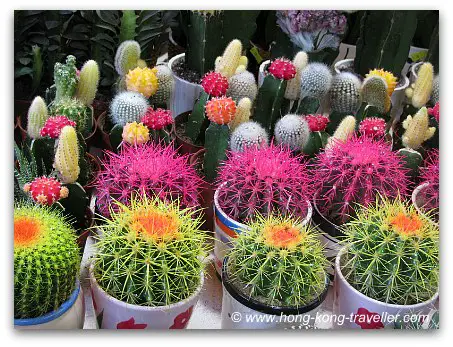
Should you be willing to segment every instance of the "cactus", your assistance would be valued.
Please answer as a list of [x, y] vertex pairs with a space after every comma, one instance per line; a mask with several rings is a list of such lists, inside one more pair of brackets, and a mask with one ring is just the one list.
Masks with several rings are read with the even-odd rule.
[[230, 123], [229, 122], [231, 131], [233, 131], [241, 124], [250, 120], [251, 114], [252, 102], [249, 98], [245, 97], [241, 99], [237, 105], [235, 115]]
[[229, 277], [243, 294], [271, 307], [301, 307], [307, 305], [320, 298], [328, 286], [328, 282], [326, 270], [328, 262], [323, 252], [323, 246], [319, 240], [319, 236], [313, 227], [304, 225], [298, 220], [293, 218], [277, 216], [258, 217], [256, 221], [248, 226], [250, 230], [246, 233], [241, 233], [235, 241], [233, 249], [229, 252], [226, 267]]
[[275, 60], [270, 64], [268, 68], [268, 72], [278, 79], [289, 80], [293, 79], [296, 75], [297, 70], [294, 64], [290, 62], [290, 61], [283, 58], [280, 58]]
[[228, 80], [228, 89], [226, 93], [226, 96], [230, 97], [237, 103], [244, 98], [249, 98], [253, 102], [257, 95], [258, 89], [254, 75], [248, 71], [244, 71], [234, 75]]
[[384, 119], [375, 117], [368, 117], [370, 118], [366, 118], [360, 122], [359, 129], [360, 135], [376, 139], [380, 139], [384, 138], [385, 134], [385, 130], [386, 124]]
[[246, 121], [242, 123], [232, 132], [230, 142], [230, 147], [231, 151], [236, 152], [242, 152], [248, 148], [256, 146], [260, 148], [268, 145], [268, 135], [264, 129], [261, 125], [255, 122], [251, 121]]
[[313, 98], [320, 100], [326, 95], [330, 89], [332, 81], [332, 74], [328, 66], [324, 64], [315, 62], [308, 64], [301, 74], [301, 99], [306, 97]]
[[117, 72], [120, 76], [124, 76], [131, 70], [137, 67], [138, 62], [141, 53], [141, 49], [139, 43], [133, 40], [127, 40], [122, 42], [118, 48], [116, 52], [114, 63], [115, 68]]
[[226, 94], [228, 87], [228, 79], [221, 74], [217, 72], [209, 72], [203, 76], [201, 81], [201, 85], [205, 92], [209, 95], [214, 97], [218, 97], [223, 96]]
[[137, 67], [130, 71], [126, 75], [126, 90], [141, 93], [144, 97], [148, 99], [157, 92], [158, 88], [158, 80], [156, 75], [157, 69], [153, 68], [154, 69]]
[[428, 112], [426, 107], [422, 107], [413, 117], [410, 114], [403, 123], [403, 127], [405, 131], [402, 137], [402, 143], [405, 147], [410, 149], [417, 150], [424, 142], [432, 137], [436, 131], [436, 127], [429, 127], [429, 121]]
[[422, 208], [434, 217], [438, 220], [439, 200], [439, 149], [432, 149], [429, 153], [423, 164], [424, 164], [420, 171], [421, 172], [420, 176], [421, 182], [425, 183], [427, 182], [430, 184], [424, 188], [419, 194], [423, 194], [423, 204]]
[[30, 138], [36, 139], [41, 137], [40, 132], [41, 129], [44, 125], [48, 117], [48, 113], [47, 106], [45, 102], [41, 97], [37, 96], [33, 100], [29, 108], [27, 116], [27, 133]]
[[298, 115], [292, 114], [288, 114], [280, 119], [276, 124], [274, 133], [275, 139], [277, 144], [282, 144], [288, 146], [291, 150], [296, 151], [301, 151], [309, 140], [310, 130], [307, 122], [304, 117]]
[[56, 88], [56, 92], [55, 101], [59, 101], [65, 98], [72, 98], [76, 91], [78, 80], [77, 76], [76, 59], [73, 55], [68, 55], [66, 58], [66, 64], [64, 64], [57, 62], [54, 67], [54, 79]]
[[354, 116], [345, 116], [340, 123], [332, 136], [328, 140], [327, 144], [325, 148], [330, 149], [335, 146], [339, 142], [345, 142], [353, 136], [354, 136], [356, 127], [356, 120]]
[[49, 137], [52, 139], [56, 139], [60, 136], [61, 130], [64, 127], [70, 125], [68, 126], [76, 127], [76, 123], [65, 116], [52, 116], [47, 119], [44, 125], [41, 129], [40, 134], [41, 137]]
[[391, 105], [390, 98], [388, 94], [388, 89], [387, 84], [384, 78], [379, 76], [368, 76], [363, 82], [361, 90], [362, 101], [367, 104], [375, 107], [380, 114], [384, 114], [389, 111]]
[[174, 88], [174, 84], [175, 84], [171, 70], [165, 65], [158, 65], [154, 68], [158, 83], [158, 88], [155, 94], [151, 97], [150, 101], [152, 104], [163, 105], [167, 105], [170, 101]]
[[135, 92], [129, 92], [125, 91], [117, 94], [112, 101], [110, 107], [110, 116], [113, 124], [123, 126], [129, 123], [135, 122], [139, 122], [141, 118], [146, 112], [148, 108], [148, 102], [142, 94]]
[[215, 63], [215, 72], [219, 73], [228, 79], [237, 73], [245, 71], [247, 67], [247, 60], [246, 56], [242, 56], [242, 44], [240, 40], [235, 39], [230, 42], [225, 49], [223, 55], [216, 58]]
[[329, 90], [330, 103], [332, 111], [341, 113], [352, 114], [356, 112], [360, 106], [361, 99], [360, 98], [361, 81], [359, 79], [355, 74], [348, 72], [343, 72], [333, 77], [330, 92]]
[[228, 152], [228, 158], [221, 166], [217, 181], [219, 184], [227, 182], [219, 191], [219, 205], [230, 218], [243, 223], [254, 219], [257, 213], [267, 216], [274, 214], [290, 215], [301, 218], [306, 218], [308, 211], [310, 198], [312, 193], [307, 166], [299, 155], [294, 155], [288, 147], [271, 145], [259, 148], [255, 146], [250, 147], [242, 152]]
[[88, 60], [83, 66], [80, 72], [79, 77], [79, 81], [77, 85], [76, 97], [81, 101], [87, 106], [91, 105], [96, 95], [100, 76], [98, 64], [93, 60]]
[[153, 130], [161, 130], [169, 125], [174, 123], [174, 120], [171, 114], [171, 111], [159, 108], [155, 110], [153, 108], [149, 107], [145, 114], [141, 119], [141, 123], [142, 123], [149, 128]]
[[50, 206], [60, 199], [68, 198], [69, 193], [68, 188], [61, 185], [59, 181], [52, 177], [47, 177], [43, 176], [35, 178], [31, 183], [26, 183], [23, 187], [24, 192], [29, 193], [32, 199], [38, 204]]
[[300, 98], [301, 88], [301, 74], [303, 70], [308, 64], [308, 56], [305, 52], [301, 51], [297, 53], [292, 62], [296, 70], [296, 74], [293, 79], [289, 80], [286, 88], [284, 98], [290, 100], [297, 100]]
[[413, 11], [397, 10], [370, 10], [363, 13], [360, 24], [360, 35], [357, 42], [356, 56], [354, 62], [354, 71], [360, 75], [363, 76], [371, 70], [375, 68], [382, 69], [389, 71], [399, 76], [406, 62], [409, 52], [411, 43], [417, 27], [417, 12]]
[[433, 83], [433, 84], [431, 96], [430, 100], [433, 105], [437, 104], [439, 101], [439, 75], [438, 75], [434, 78]]
[[149, 142], [140, 146], [130, 146], [126, 144], [120, 148], [119, 153], [105, 152], [106, 158], [102, 161], [103, 169], [98, 172], [94, 185], [97, 191], [97, 207], [104, 216], [109, 216], [109, 207], [114, 199], [124, 204], [129, 204], [132, 194], [137, 191], [150, 197], [157, 196], [166, 201], [179, 199], [180, 203], [183, 207], [198, 207], [200, 203], [199, 191], [202, 181], [198, 176], [194, 167], [188, 164], [188, 157], [179, 155], [171, 146], [165, 146], [159, 143]]
[[374, 69], [369, 71], [369, 73], [365, 75], [366, 78], [372, 76], [379, 76], [383, 78], [386, 82], [388, 90], [388, 94], [390, 97], [393, 93], [397, 85], [397, 78], [390, 72], [386, 71], [383, 69]]
[[83, 102], [77, 99], [71, 98], [73, 99], [62, 99], [59, 101], [54, 101], [50, 106], [50, 114], [55, 116], [62, 115], [75, 122], [78, 131], [85, 135], [89, 133], [92, 129], [93, 117], [93, 113], [91, 108], [86, 106]]
[[395, 197], [399, 194], [404, 197], [407, 193], [407, 186], [408, 182], [407, 171], [401, 158], [389, 148], [388, 144], [381, 140], [375, 140], [365, 137], [353, 137], [345, 142], [339, 141], [329, 150], [320, 153], [313, 168], [313, 184], [317, 190], [315, 201], [320, 212], [331, 221], [338, 224], [347, 222], [354, 215], [356, 206], [367, 206], [374, 202], [377, 194], [381, 194], [390, 198]]
[[426, 105], [430, 98], [433, 89], [434, 69], [431, 63], [423, 63], [418, 71], [418, 76], [416, 80], [414, 85], [413, 90], [411, 101], [412, 105], [416, 108], [420, 108]]
[[343, 265], [342, 272], [349, 284], [357, 290], [368, 297], [385, 303], [401, 305], [410, 305], [422, 303], [430, 299], [437, 292], [439, 283], [439, 229], [422, 216], [418, 214], [414, 207], [398, 199], [393, 201], [383, 198], [367, 208], [356, 212], [356, 218], [346, 225], [345, 230], [346, 237], [343, 244], [347, 247], [342, 261]]
[[149, 130], [146, 126], [141, 123], [134, 122], [132, 123], [127, 123], [123, 128], [122, 136], [122, 140], [126, 143], [136, 146], [137, 145], [141, 145], [149, 141], [150, 137]]
[[433, 108], [428, 108], [428, 114], [433, 117], [436, 121], [438, 124], [440, 119], [440, 114], [439, 103], [438, 101], [434, 106]]
[[[165, 203], [156, 198], [150, 199], [145, 196], [137, 196], [131, 200], [130, 206], [115, 202], [118, 212], [112, 211], [111, 219], [103, 219], [101, 224], [97, 226], [103, 235], [96, 244], [96, 254], [94, 260], [93, 274], [101, 288], [116, 299], [134, 305], [158, 307], [179, 303], [194, 294], [201, 282], [201, 276], [205, 266], [203, 261], [207, 256], [210, 248], [207, 244], [207, 234], [201, 230], [201, 219], [193, 217], [196, 211], [183, 209], [173, 202]], [[133, 276], [126, 275], [123, 269], [128, 269]]]
[[63, 183], [73, 183], [77, 181], [80, 172], [79, 159], [79, 147], [76, 130], [70, 126], [65, 126], [61, 131], [58, 141], [57, 147], [55, 151], [54, 166], [56, 170], [58, 170], [60, 178]]
[[14, 206], [14, 319], [22, 319], [39, 317], [56, 310], [68, 299], [75, 289], [80, 262], [79, 249], [77, 245], [75, 232], [58, 211], [45, 206], [19, 204]]
[[309, 114], [305, 116], [305, 118], [309, 126], [310, 132], [320, 132], [325, 130], [329, 122], [329, 118], [328, 117], [321, 114], [314, 115], [310, 114]]
[[326, 128], [329, 122], [329, 118], [321, 114], [315, 115], [309, 114], [305, 116], [305, 119], [308, 124], [310, 130], [310, 134], [308, 140], [303, 149], [303, 153], [312, 156], [316, 155], [320, 150], [321, 148], [325, 147], [328, 141], [329, 136], [327, 132], [326, 133]]
[[230, 98], [224, 97], [220, 97], [218, 98], [214, 98], [209, 101], [206, 105], [205, 109], [206, 115], [211, 122], [221, 125], [225, 125], [231, 122], [234, 117], [236, 113], [236, 105], [234, 101]]

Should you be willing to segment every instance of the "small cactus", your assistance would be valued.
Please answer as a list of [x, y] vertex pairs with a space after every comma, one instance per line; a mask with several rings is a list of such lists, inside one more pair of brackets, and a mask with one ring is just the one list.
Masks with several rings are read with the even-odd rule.
[[385, 135], [385, 130], [386, 124], [384, 119], [375, 117], [369, 117], [361, 121], [359, 127], [359, 131], [362, 136], [365, 136], [376, 139], [382, 139]]
[[77, 85], [76, 97], [87, 106], [91, 105], [96, 95], [100, 76], [98, 64], [93, 60], [88, 60], [83, 66], [80, 72], [79, 77], [79, 81]]
[[296, 68], [293, 64], [293, 63], [286, 59], [282, 58], [279, 58], [272, 61], [268, 68], [268, 72], [274, 76], [275, 78], [285, 80], [289, 80], [293, 79], [296, 75]]
[[149, 107], [144, 115], [141, 119], [141, 123], [150, 129], [155, 130], [161, 130], [169, 125], [174, 123], [174, 120], [170, 112], [172, 111], [159, 108], [155, 110], [151, 107]]
[[433, 89], [434, 69], [433, 65], [427, 62], [422, 64], [418, 71], [418, 76], [414, 84], [411, 101], [412, 105], [416, 108], [420, 108], [424, 106], [429, 101]]
[[132, 92], [126, 91], [118, 94], [115, 97], [112, 101], [110, 107], [110, 116], [114, 124], [123, 126], [129, 123], [135, 122], [139, 122], [141, 118], [146, 112], [149, 106], [147, 101], [143, 95], [136, 92]]
[[134, 69], [129, 71], [126, 75], [126, 90], [141, 93], [144, 97], [148, 99], [157, 92], [158, 88], [158, 80], [156, 75], [157, 69], [143, 68], [137, 67]]
[[438, 75], [434, 78], [433, 85], [431, 96], [431, 103], [434, 105], [439, 102], [439, 75]]
[[141, 123], [134, 122], [132, 123], [128, 123], [123, 127], [122, 138], [123, 141], [131, 145], [140, 145], [149, 141], [150, 137], [149, 133], [149, 129]]
[[246, 70], [247, 66], [247, 58], [244, 56], [242, 56], [242, 44], [240, 40], [235, 39], [230, 42], [226, 48], [222, 56], [217, 57], [215, 64], [215, 71], [221, 74], [228, 79], [235, 74]]
[[81, 101], [77, 99], [73, 98], [69, 99], [66, 98], [59, 101], [54, 101], [50, 106], [50, 113], [55, 116], [62, 115], [75, 122], [78, 131], [84, 134], [86, 134], [91, 127], [93, 120], [92, 110], [88, 107]]
[[236, 105], [234, 101], [230, 98], [224, 97], [220, 97], [218, 98], [213, 98], [206, 104], [205, 109], [206, 115], [210, 121], [217, 124], [222, 125], [228, 124], [234, 118], [236, 111]]
[[439, 201], [439, 176], [440, 172], [439, 161], [439, 150], [433, 149], [428, 155], [423, 164], [423, 166], [420, 170], [420, 179], [422, 183], [428, 183], [430, 184], [418, 193], [423, 195], [423, 204], [422, 208], [430, 214], [434, 214], [434, 218], [438, 219]]
[[304, 117], [294, 114], [288, 114], [281, 118], [276, 124], [274, 133], [277, 144], [281, 144], [289, 146], [290, 149], [294, 151], [301, 151], [308, 141], [309, 140], [310, 130], [307, 122]]
[[62, 182], [67, 184], [76, 182], [80, 173], [79, 160], [79, 147], [77, 138], [77, 134], [74, 128], [70, 126], [65, 126], [61, 131], [58, 141], [57, 147], [55, 151], [54, 166], [59, 173]]
[[24, 185], [23, 190], [30, 195], [35, 202], [41, 205], [45, 205], [50, 206], [60, 199], [67, 198], [69, 194], [69, 191], [67, 187], [62, 186], [60, 182], [56, 179], [52, 177], [47, 177], [43, 176], [36, 178], [31, 182]]
[[141, 49], [139, 43], [133, 40], [127, 40], [122, 42], [118, 48], [115, 57], [114, 65], [117, 72], [120, 76], [125, 76], [129, 71], [137, 67], [138, 62], [141, 53]]
[[251, 114], [252, 101], [248, 98], [246, 98], [246, 97], [241, 99], [237, 105], [236, 110], [235, 116], [234, 116], [232, 121], [229, 124], [232, 131], [236, 129], [239, 125], [250, 120]]
[[40, 96], [34, 97], [34, 99], [29, 108], [27, 116], [27, 133], [30, 138], [36, 139], [41, 137], [40, 130], [44, 125], [48, 117], [48, 111], [47, 106], [44, 100]]
[[326, 149], [331, 148], [339, 142], [345, 142], [353, 136], [354, 136], [356, 125], [356, 120], [354, 116], [345, 116], [340, 123], [332, 136], [328, 140], [326, 147]]
[[201, 81], [201, 85], [205, 92], [209, 95], [215, 97], [220, 97], [225, 95], [227, 91], [228, 87], [228, 81], [226, 77], [219, 73], [215, 72], [209, 72], [203, 76]]
[[366, 78], [363, 82], [361, 90], [362, 101], [372, 106], [376, 107], [379, 113], [383, 114], [389, 111], [391, 105], [390, 100], [388, 93], [388, 89], [386, 81], [383, 77], [373, 75]]
[[432, 137], [436, 131], [436, 127], [429, 127], [429, 121], [428, 112], [426, 107], [422, 107], [413, 117], [410, 115], [407, 116], [406, 120], [403, 121], [403, 127], [405, 131], [402, 137], [402, 142], [405, 147], [410, 149], [417, 150], [424, 142]]
[[305, 98], [303, 97], [315, 98], [319, 100], [323, 98], [328, 92], [331, 86], [332, 78], [332, 74], [328, 66], [324, 64], [320, 63], [309, 63], [301, 73], [301, 99]]
[[308, 56], [305, 52], [301, 51], [296, 54], [292, 62], [292, 63], [296, 69], [296, 74], [293, 79], [289, 80], [287, 84], [284, 97], [289, 100], [297, 100], [300, 98], [301, 78], [301, 74], [303, 70], [308, 64]]
[[379, 76], [385, 79], [387, 86], [388, 95], [391, 96], [393, 93], [397, 85], [397, 78], [390, 72], [386, 71], [383, 69], [374, 69], [369, 71], [369, 73], [365, 75], [366, 78], [372, 76]]
[[49, 137], [53, 139], [57, 139], [60, 135], [62, 127], [63, 129], [65, 126], [69, 126], [76, 127], [76, 123], [65, 116], [52, 116], [54, 117], [49, 117], [46, 121], [40, 132], [41, 137]]
[[64, 98], [72, 98], [76, 90], [78, 81], [76, 63], [76, 58], [69, 54], [66, 58], [66, 63], [64, 64], [57, 62], [54, 67], [54, 78], [56, 89], [56, 93], [55, 100], [58, 101]]
[[230, 142], [230, 147], [231, 151], [236, 152], [242, 152], [248, 148], [256, 146], [256, 147], [260, 148], [268, 145], [268, 135], [264, 128], [259, 124], [255, 122], [251, 121], [247, 121], [242, 123], [232, 132]]
[[361, 82], [358, 77], [354, 74], [349, 72], [343, 72], [333, 77], [332, 82], [331, 88], [329, 92], [330, 100], [330, 105], [333, 112], [346, 113], [355, 113], [360, 106], [361, 99], [360, 96]]
[[428, 114], [433, 117], [437, 122], [438, 123], [439, 123], [440, 117], [439, 102], [437, 102], [434, 106], [433, 108], [428, 108]]
[[157, 104], [161, 105], [166, 104], [170, 101], [174, 88], [174, 84], [175, 84], [172, 72], [167, 65], [158, 65], [154, 68], [158, 83], [158, 88], [155, 94], [151, 96], [150, 102], [153, 104]]
[[247, 71], [243, 71], [243, 72], [233, 75], [228, 81], [229, 86], [225, 96], [231, 97], [237, 104], [242, 98], [249, 98], [253, 102], [257, 96], [258, 90], [257, 84], [254, 76], [251, 72]]
[[306, 120], [309, 126], [310, 131], [313, 132], [318, 132], [325, 131], [326, 128], [329, 122], [329, 118], [328, 117], [321, 114], [314, 115], [310, 114], [309, 114], [305, 116], [305, 120]]

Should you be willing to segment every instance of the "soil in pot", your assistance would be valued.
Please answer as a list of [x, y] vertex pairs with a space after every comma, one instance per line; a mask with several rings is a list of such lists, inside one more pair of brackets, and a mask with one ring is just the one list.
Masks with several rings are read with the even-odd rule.
[[179, 115], [175, 118], [174, 128], [175, 140], [176, 147], [178, 148], [179, 153], [184, 154], [194, 154], [198, 152], [203, 149], [203, 146], [199, 144], [194, 144], [190, 138], [186, 135], [185, 130], [187, 121], [191, 114], [191, 112], [189, 111], [183, 113]]
[[173, 63], [172, 68], [173, 73], [178, 77], [186, 81], [191, 83], [198, 84], [200, 83], [201, 76], [200, 75], [197, 71], [191, 70], [186, 64], [184, 59], [179, 59]]

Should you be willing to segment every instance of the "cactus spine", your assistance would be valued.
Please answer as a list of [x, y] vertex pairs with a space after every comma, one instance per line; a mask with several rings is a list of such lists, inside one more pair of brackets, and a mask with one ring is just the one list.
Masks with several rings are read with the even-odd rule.
[[290, 149], [294, 151], [301, 151], [308, 141], [309, 140], [310, 130], [307, 122], [304, 117], [294, 114], [288, 114], [281, 118], [276, 124], [274, 133], [277, 144], [283, 144], [289, 146]]
[[30, 138], [36, 139], [41, 137], [40, 132], [41, 129], [44, 125], [48, 117], [48, 113], [47, 106], [44, 100], [40, 96], [36, 96], [33, 101], [29, 108], [27, 116], [27, 133]]
[[411, 104], [416, 108], [420, 108], [424, 106], [429, 100], [433, 89], [434, 69], [431, 63], [423, 63], [418, 71], [418, 76], [415, 82], [413, 89]]
[[434, 127], [429, 127], [429, 121], [428, 112], [426, 107], [422, 107], [413, 117], [410, 114], [403, 123], [403, 127], [405, 131], [402, 137], [402, 143], [406, 148], [410, 148], [415, 150], [419, 148], [423, 143], [425, 141], [429, 139], [435, 134], [436, 128]]
[[307, 66], [308, 62], [308, 56], [305, 52], [301, 51], [297, 53], [292, 62], [296, 69], [296, 74], [294, 78], [288, 81], [284, 97], [289, 100], [298, 100], [300, 97], [301, 84], [300, 86], [301, 76], [302, 70]]
[[63, 115], [72, 120], [76, 123], [77, 130], [84, 134], [87, 134], [91, 128], [93, 120], [92, 108], [86, 106], [83, 102], [78, 99], [73, 98], [69, 99], [67, 98], [61, 99], [63, 100], [53, 102], [50, 107], [50, 113], [53, 115]]
[[143, 95], [137, 92], [132, 92], [126, 91], [120, 93], [116, 95], [112, 102], [110, 106], [110, 115], [112, 122], [116, 125], [124, 126], [128, 123], [139, 122], [144, 114], [146, 113], [148, 106], [148, 102]]
[[56, 89], [56, 93], [55, 100], [58, 101], [64, 98], [69, 98], [73, 97], [77, 87], [77, 77], [76, 58], [69, 54], [66, 58], [66, 64], [64, 64], [57, 62], [54, 67], [54, 78]]
[[229, 86], [226, 95], [231, 98], [237, 103], [242, 99], [246, 97], [250, 99], [253, 102], [257, 96], [258, 90], [257, 84], [254, 76], [251, 72], [247, 71], [243, 71], [234, 75], [228, 80]]
[[79, 81], [77, 87], [76, 97], [87, 106], [91, 105], [96, 95], [100, 76], [98, 64], [93, 60], [88, 60], [83, 66], [80, 72]]
[[342, 142], [346, 141], [354, 135], [356, 126], [356, 120], [354, 116], [345, 116], [338, 126], [333, 135], [333, 136], [328, 139], [328, 142], [325, 149], [332, 148], [338, 141]]
[[117, 72], [120, 76], [125, 76], [128, 72], [136, 67], [140, 58], [141, 50], [139, 43], [133, 40], [127, 40], [122, 42], [118, 48], [115, 57], [114, 65]]
[[328, 66], [324, 64], [320, 63], [309, 63], [306, 67], [301, 74], [301, 99], [306, 97], [313, 98], [320, 100], [327, 94], [331, 86], [332, 80], [332, 74]]
[[215, 61], [215, 71], [223, 75], [224, 77], [229, 78], [238, 73], [245, 71], [247, 67], [247, 58], [244, 56], [242, 56], [242, 42], [236, 39], [230, 42], [227, 46], [222, 56], [217, 57]]
[[251, 121], [247, 121], [242, 123], [232, 132], [230, 142], [230, 147], [231, 151], [236, 152], [242, 152], [248, 148], [255, 146], [259, 148], [263, 147], [268, 145], [268, 135], [264, 129], [261, 125], [255, 122]]
[[65, 126], [61, 131], [55, 153], [54, 165], [55, 169], [59, 171], [62, 183], [73, 183], [77, 181], [80, 172], [79, 161], [79, 147], [77, 138], [77, 134], [74, 128], [70, 126]]
[[235, 115], [233, 119], [230, 123], [230, 127], [231, 131], [233, 131], [241, 124], [250, 120], [251, 114], [252, 101], [249, 98], [245, 97], [241, 99], [237, 105], [236, 111]]

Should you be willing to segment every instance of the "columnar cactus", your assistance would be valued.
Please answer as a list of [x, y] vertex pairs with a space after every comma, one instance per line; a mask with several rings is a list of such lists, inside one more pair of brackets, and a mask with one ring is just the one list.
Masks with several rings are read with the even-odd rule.
[[277, 146], [272, 143], [268, 146], [260, 147], [254, 146], [250, 147], [241, 152], [230, 152], [226, 161], [222, 164], [217, 181], [219, 185], [225, 182], [227, 183], [219, 190], [219, 205], [228, 216], [240, 222], [246, 222], [254, 219], [257, 213], [267, 216], [273, 214], [291, 215], [304, 219], [307, 215], [311, 193], [310, 179], [306, 165], [299, 156], [293, 154], [289, 148], [282, 146]]
[[366, 78], [372, 76], [379, 76], [385, 79], [387, 86], [388, 90], [388, 94], [390, 97], [393, 93], [393, 92], [397, 85], [397, 78], [390, 72], [386, 71], [383, 69], [374, 69], [369, 71], [369, 73], [365, 75]]
[[27, 193], [29, 193], [32, 199], [37, 203], [41, 205], [45, 205], [50, 206], [54, 204], [58, 200], [68, 197], [69, 191], [67, 187], [62, 186], [60, 182], [56, 179], [52, 177], [47, 177], [43, 176], [36, 178], [31, 182], [24, 185], [23, 190]]
[[301, 74], [303, 70], [308, 64], [308, 56], [305, 52], [301, 51], [297, 53], [292, 62], [296, 70], [296, 74], [294, 78], [288, 81], [284, 97], [289, 100], [297, 100], [300, 98], [301, 84]]
[[229, 277], [240, 292], [268, 306], [287, 307], [300, 307], [311, 303], [319, 298], [327, 288], [328, 282], [326, 270], [328, 262], [323, 252], [323, 247], [319, 240], [319, 236], [313, 227], [304, 225], [298, 220], [293, 218], [277, 216], [260, 217], [253, 223], [248, 226], [250, 230], [246, 233], [241, 233], [235, 241], [233, 249], [229, 253], [226, 268]]
[[251, 114], [252, 102], [249, 98], [245, 97], [244, 96], [237, 104], [236, 111], [235, 115], [230, 123], [230, 129], [233, 131], [241, 124], [250, 120]]
[[22, 319], [39, 317], [56, 310], [67, 300], [75, 289], [80, 261], [79, 249], [76, 242], [76, 234], [70, 225], [57, 210], [44, 206], [22, 204], [14, 206], [14, 319]]
[[417, 150], [423, 143], [425, 141], [431, 138], [435, 134], [436, 128], [434, 127], [429, 127], [429, 121], [428, 112], [426, 107], [422, 107], [413, 117], [410, 114], [403, 122], [403, 127], [405, 131], [402, 137], [402, 142], [405, 147], [410, 149]]
[[[181, 208], [176, 202], [163, 202], [156, 198], [150, 198], [137, 196], [131, 199], [130, 205], [126, 205], [116, 202], [110, 219], [103, 219], [103, 223], [96, 227], [103, 233], [96, 244], [93, 273], [100, 287], [113, 297], [128, 304], [157, 307], [178, 303], [194, 294], [201, 282], [201, 278], [204, 267], [203, 261], [207, 257], [209, 250], [206, 233], [200, 229], [202, 220], [194, 217], [195, 211]], [[131, 272], [133, 276], [125, 276], [123, 268]]]
[[76, 130], [71, 126], [65, 126], [61, 131], [58, 141], [57, 147], [55, 151], [54, 166], [56, 170], [58, 170], [62, 183], [73, 183], [77, 181], [80, 172], [79, 161], [79, 147]]
[[268, 135], [264, 129], [261, 125], [255, 122], [251, 121], [247, 121], [242, 123], [232, 132], [230, 142], [230, 147], [231, 151], [236, 152], [242, 152], [250, 147], [256, 147], [260, 148], [268, 145]]
[[240, 40], [235, 39], [230, 42], [227, 46], [222, 56], [217, 57], [215, 64], [215, 71], [223, 75], [224, 77], [229, 78], [233, 76], [234, 74], [242, 72], [246, 70], [248, 61], [246, 56], [242, 56], [242, 44]]
[[306, 97], [313, 98], [320, 100], [326, 95], [330, 89], [332, 81], [332, 74], [328, 66], [324, 64], [315, 62], [316, 63], [309, 63], [306, 67], [301, 74], [301, 99]]
[[382, 140], [375, 140], [365, 137], [353, 137], [345, 142], [338, 141], [330, 150], [319, 153], [313, 169], [313, 184], [317, 190], [315, 201], [320, 212], [331, 221], [338, 224], [347, 222], [355, 213], [355, 206], [366, 206], [374, 202], [377, 194], [392, 198], [399, 195], [405, 196], [407, 192], [408, 177], [404, 162], [398, 154], [391, 151], [387, 143]]
[[143, 95], [139, 93], [135, 92], [130, 92], [126, 91], [124, 92], [118, 93], [112, 101], [110, 107], [110, 115], [112, 122], [116, 125], [124, 126], [125, 124], [135, 122], [133, 121], [139, 122], [141, 118], [146, 112], [149, 106], [147, 101]]
[[388, 94], [388, 87], [386, 82], [383, 77], [373, 75], [366, 78], [363, 82], [361, 90], [362, 101], [367, 104], [375, 107], [381, 115], [389, 111], [391, 105], [390, 98]]
[[253, 102], [257, 96], [258, 90], [257, 84], [254, 76], [251, 72], [247, 71], [243, 71], [232, 76], [228, 81], [229, 86], [226, 95], [231, 98], [237, 103], [244, 98], [249, 98]]
[[156, 75], [157, 69], [153, 68], [154, 69], [137, 67], [130, 71], [126, 75], [126, 90], [141, 93], [144, 97], [148, 99], [157, 92], [158, 88], [158, 80]]
[[80, 71], [78, 84], [77, 85], [76, 97], [87, 106], [91, 105], [96, 95], [100, 76], [98, 64], [94, 60], [90, 60], [85, 63]]
[[345, 116], [340, 123], [332, 136], [328, 140], [326, 147], [326, 149], [334, 147], [339, 142], [345, 142], [353, 136], [355, 132], [356, 126], [356, 120], [354, 116]]
[[359, 131], [362, 136], [366, 136], [372, 138], [378, 139], [382, 139], [385, 135], [385, 130], [386, 124], [384, 119], [375, 117], [369, 117], [361, 121], [359, 127]]
[[281, 118], [276, 124], [274, 133], [277, 144], [282, 144], [288, 146], [291, 150], [296, 151], [301, 151], [309, 140], [310, 130], [307, 122], [304, 117], [294, 114], [288, 114]]
[[331, 110], [334, 112], [345, 113], [354, 114], [360, 106], [361, 99], [360, 96], [361, 82], [358, 77], [354, 74], [349, 72], [343, 72], [339, 74], [334, 76], [332, 80], [332, 84], [329, 93]]
[[118, 48], [116, 52], [114, 64], [117, 72], [120, 76], [125, 76], [128, 72], [136, 67], [141, 53], [141, 49], [139, 43], [133, 40], [127, 40], [122, 42]]
[[60, 135], [62, 127], [63, 129], [65, 126], [69, 126], [76, 127], [76, 123], [65, 116], [52, 116], [47, 119], [44, 125], [41, 129], [40, 133], [41, 137], [49, 137], [53, 139], [57, 139]]
[[214, 97], [218, 97], [223, 96], [226, 94], [228, 87], [228, 79], [221, 74], [217, 72], [209, 72], [203, 76], [201, 81], [201, 85], [205, 92], [209, 95]]
[[162, 105], [166, 104], [170, 101], [174, 88], [174, 84], [175, 84], [172, 72], [167, 65], [158, 65], [154, 68], [157, 79], [158, 84], [158, 88], [155, 94], [151, 96], [150, 102], [153, 104]]
[[64, 98], [69, 98], [73, 97], [76, 91], [78, 79], [77, 77], [76, 58], [69, 54], [66, 58], [66, 64], [64, 64], [57, 62], [54, 67], [54, 78], [56, 89], [56, 93], [55, 100], [58, 101]]
[[48, 117], [48, 111], [47, 106], [44, 100], [40, 96], [36, 96], [32, 102], [29, 108], [27, 116], [27, 133], [30, 138], [35, 139], [41, 137], [40, 130], [44, 125]]
[[122, 138], [123, 141], [131, 145], [141, 145], [149, 141], [150, 137], [149, 130], [146, 126], [141, 123], [134, 122], [132, 123], [128, 123], [123, 127]]
[[418, 71], [418, 76], [413, 87], [413, 91], [411, 101], [412, 105], [416, 108], [420, 108], [424, 106], [429, 101], [433, 89], [434, 69], [431, 63], [423, 63]]
[[66, 98], [59, 101], [54, 101], [50, 106], [50, 113], [55, 116], [62, 115], [75, 122], [78, 131], [86, 135], [91, 129], [93, 120], [92, 108], [88, 107], [81, 101], [77, 99], [73, 98], [69, 99]]
[[356, 211], [356, 216], [345, 228], [346, 237], [343, 244], [347, 247], [344, 256], [342, 272], [349, 284], [363, 294], [373, 299], [390, 304], [405, 305], [419, 304], [432, 298], [438, 290], [439, 282], [439, 229], [422, 216], [418, 214], [413, 205], [403, 202], [399, 199], [391, 200], [383, 198], [366, 209]]

